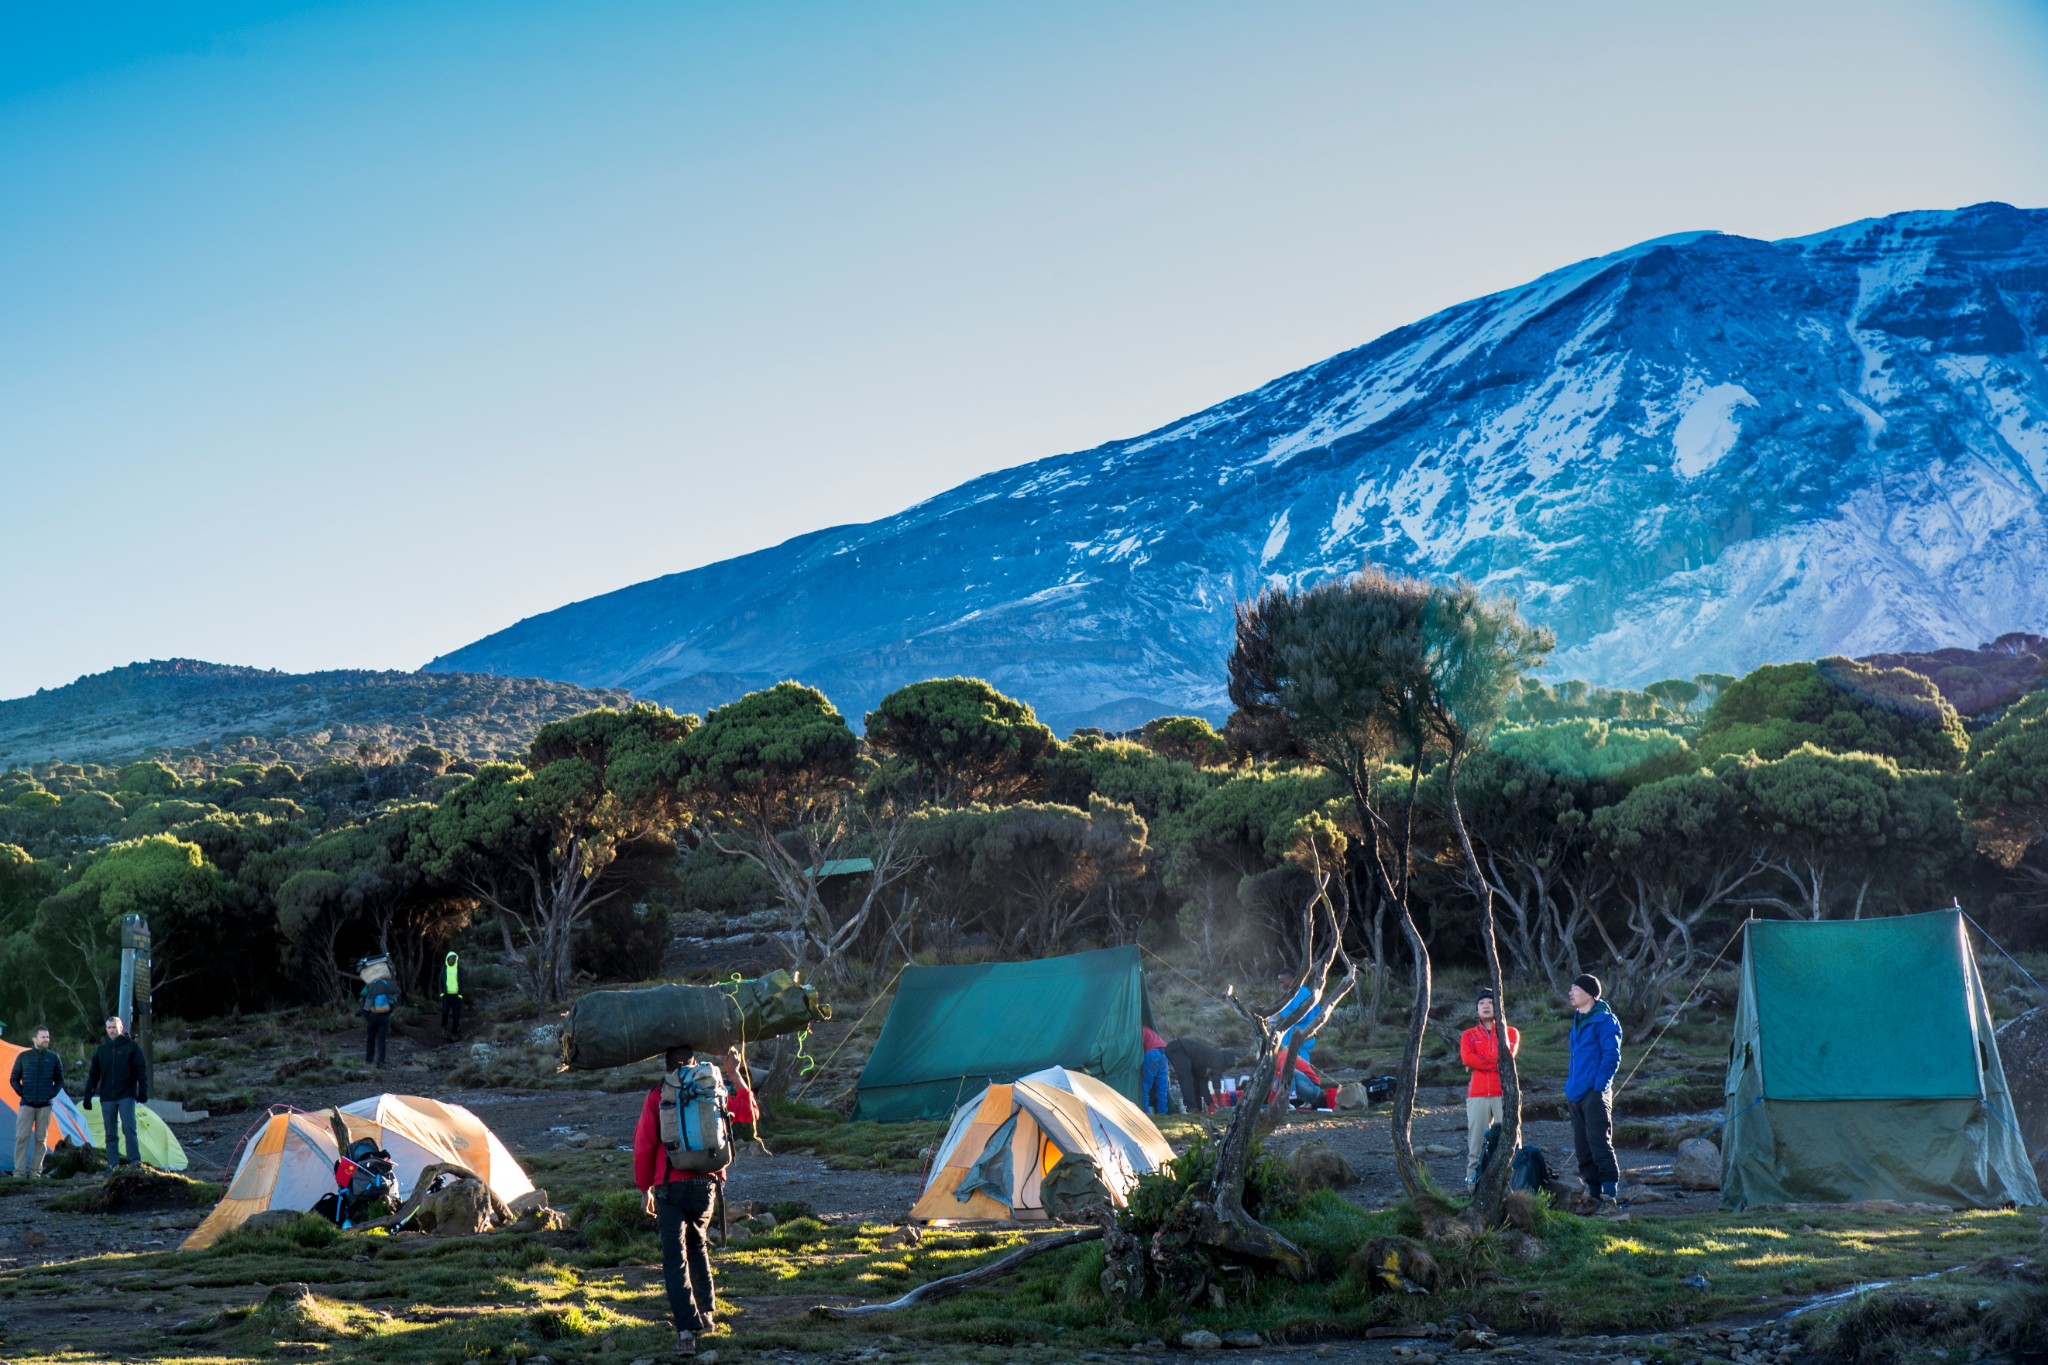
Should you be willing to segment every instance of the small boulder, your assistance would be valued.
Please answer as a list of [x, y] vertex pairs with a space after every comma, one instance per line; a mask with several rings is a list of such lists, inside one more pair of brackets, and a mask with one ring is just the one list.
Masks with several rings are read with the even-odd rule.
[[1364, 1086], [1354, 1081], [1338, 1086], [1335, 1107], [1339, 1112], [1350, 1112], [1364, 1110], [1370, 1107], [1370, 1099]]
[[489, 1192], [481, 1182], [471, 1179], [459, 1179], [421, 1198], [414, 1212], [412, 1223], [422, 1231], [444, 1236], [476, 1235], [490, 1230], [492, 1223], [492, 1208]]
[[1288, 1158], [1289, 1167], [1304, 1190], [1343, 1189], [1359, 1180], [1359, 1175], [1331, 1145], [1319, 1142], [1305, 1144], [1295, 1149]]
[[1221, 1334], [1222, 1347], [1229, 1349], [1255, 1349], [1265, 1344], [1263, 1339], [1258, 1332], [1248, 1329], [1238, 1329]]
[[1678, 1146], [1673, 1159], [1673, 1173], [1675, 1182], [1680, 1188], [1690, 1190], [1718, 1190], [1721, 1184], [1721, 1151], [1712, 1140], [1702, 1137], [1688, 1138]]
[[494, 1054], [493, 1045], [487, 1042], [476, 1042], [471, 1045], [470, 1054], [473, 1061], [479, 1064], [487, 1064], [492, 1061]]
[[1439, 1272], [1435, 1260], [1425, 1248], [1408, 1238], [1396, 1236], [1382, 1236], [1373, 1239], [1351, 1254], [1350, 1267], [1356, 1279], [1376, 1292], [1429, 1293], [1434, 1286]]
[[1223, 1344], [1222, 1338], [1212, 1332], [1197, 1329], [1184, 1333], [1179, 1340], [1179, 1345], [1185, 1349], [1198, 1351], [1220, 1349]]
[[1464, 1155], [1459, 1149], [1440, 1143], [1434, 1143], [1421, 1146], [1415, 1149], [1418, 1155], [1436, 1158], [1446, 1158]]

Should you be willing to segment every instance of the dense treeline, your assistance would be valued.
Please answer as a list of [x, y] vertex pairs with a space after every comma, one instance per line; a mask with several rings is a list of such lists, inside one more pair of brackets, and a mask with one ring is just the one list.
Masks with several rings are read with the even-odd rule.
[[[974, 679], [939, 679], [899, 688], [854, 728], [815, 689], [784, 682], [695, 718], [644, 705], [598, 709], [540, 726], [519, 762], [473, 762], [424, 744], [300, 765], [261, 745], [118, 765], [44, 764], [0, 774], [0, 1019], [79, 1027], [111, 1006], [120, 915], [145, 912], [156, 929], [159, 1008], [192, 1016], [348, 995], [347, 964], [373, 947], [390, 951], [412, 979], [458, 934], [490, 945], [534, 1000], [562, 1001], [581, 975], [639, 977], [656, 970], [673, 907], [730, 915], [770, 911], [791, 958], [828, 977], [910, 954], [1043, 954], [1109, 942], [1179, 943], [1214, 964], [1263, 971], [1290, 962], [1307, 897], [1334, 894], [1373, 1001], [1417, 955], [1477, 957], [1487, 905], [1507, 968], [1561, 984], [1588, 967], [1615, 983], [1618, 1008], [1640, 1019], [1660, 1008], [1748, 913], [1816, 918], [1897, 913], [1961, 899], [2002, 936], [2031, 944], [2048, 903], [2048, 689], [1966, 724], [1925, 675], [1834, 658], [1614, 691], [1524, 678], [1541, 649], [1509, 650], [1482, 723], [1401, 734], [1360, 731], [1368, 701], [1348, 694], [1379, 658], [1346, 654], [1345, 623], [1307, 595], [1252, 618], [1297, 641], [1307, 683], [1275, 671], [1221, 733], [1196, 717], [1166, 717], [1122, 737], [1082, 731], [1061, 742], [1021, 703]], [[1398, 813], [1405, 869], [1396, 883], [1375, 866], [1384, 812]]]

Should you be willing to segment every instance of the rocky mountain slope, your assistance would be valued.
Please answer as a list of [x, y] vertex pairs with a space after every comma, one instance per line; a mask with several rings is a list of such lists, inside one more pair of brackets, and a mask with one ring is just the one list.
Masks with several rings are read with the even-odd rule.
[[2048, 212], [1988, 204], [1955, 211], [1908, 212], [1778, 243], [1700, 232], [1647, 242], [1460, 305], [1147, 435], [990, 474], [877, 523], [819, 531], [763, 551], [558, 608], [433, 660], [427, 668], [553, 677], [701, 708], [786, 676], [814, 682], [852, 713], [907, 679], [969, 672], [1033, 702], [1053, 724], [1126, 723], [1169, 711], [1221, 714], [1232, 603], [1272, 583], [1305, 584], [1373, 562], [1403, 571], [1474, 580], [1558, 631], [1557, 671], [1613, 685], [1825, 654], [1935, 649], [2048, 626]]
[[191, 747], [273, 749], [295, 761], [350, 754], [356, 744], [379, 744], [401, 753], [415, 743], [433, 743], [453, 756], [483, 759], [523, 753], [535, 730], [548, 720], [630, 700], [624, 693], [532, 679], [469, 674], [427, 675], [388, 671], [343, 670], [298, 674], [185, 660], [136, 663], [0, 704], [0, 770], [46, 761], [109, 762]]

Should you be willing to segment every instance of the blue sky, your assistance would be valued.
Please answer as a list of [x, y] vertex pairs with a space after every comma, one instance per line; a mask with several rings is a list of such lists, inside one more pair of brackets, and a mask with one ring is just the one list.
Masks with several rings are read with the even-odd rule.
[[525, 615], [833, 524], [881, 517], [980, 472], [1146, 430], [1455, 302], [1640, 239], [1697, 227], [1783, 237], [1889, 211], [1994, 200], [2048, 206], [2048, 4], [2040, 0], [1719, 4], [970, 4], [446, 3], [49, 5], [0, 0], [0, 526], [9, 544], [0, 698], [142, 658], [184, 656], [289, 669], [413, 666]]

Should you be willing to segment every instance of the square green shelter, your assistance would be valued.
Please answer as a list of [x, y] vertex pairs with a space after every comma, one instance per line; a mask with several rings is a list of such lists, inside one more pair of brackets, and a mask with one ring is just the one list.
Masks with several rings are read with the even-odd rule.
[[1143, 1051], [1140, 1028], [1152, 1020], [1138, 948], [1119, 947], [1034, 961], [909, 968], [904, 972], [889, 1014], [859, 1080], [854, 1117], [881, 1122], [945, 1117], [991, 1082], [1007, 1082], [1054, 1065], [1094, 1075], [1135, 1103], [1139, 1101]]
[[2020, 1133], [1996, 1046], [1991, 1016], [1960, 910], [1947, 910], [1892, 918], [1841, 922], [1752, 921], [1746, 928], [1740, 993], [1726, 1085], [1721, 1204], [1731, 1211], [1762, 1204], [1890, 1199], [1975, 1207], [2040, 1204], [2043, 1200]]

